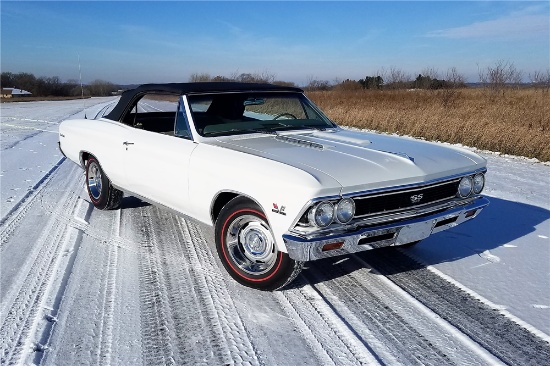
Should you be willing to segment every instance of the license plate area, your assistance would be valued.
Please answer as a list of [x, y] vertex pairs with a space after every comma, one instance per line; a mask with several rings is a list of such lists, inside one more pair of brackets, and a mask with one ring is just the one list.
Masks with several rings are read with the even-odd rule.
[[402, 228], [399, 232], [396, 240], [395, 245], [405, 244], [425, 239], [431, 235], [436, 220], [428, 220], [430, 221], [421, 222], [407, 225]]

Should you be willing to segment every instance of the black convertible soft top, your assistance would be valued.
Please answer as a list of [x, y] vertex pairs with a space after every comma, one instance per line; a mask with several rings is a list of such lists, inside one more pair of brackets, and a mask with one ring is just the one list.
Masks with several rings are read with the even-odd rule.
[[177, 83], [155, 84], [145, 84], [133, 89], [125, 91], [116, 105], [110, 113], [104, 117], [118, 122], [128, 110], [135, 102], [135, 100], [141, 98], [144, 94], [153, 92], [162, 93], [184, 94], [205, 93], [240, 92], [257, 91], [275, 91], [304, 92], [299, 88], [282, 86], [271, 84], [249, 83], [227, 82], [198, 82], [194, 83]]

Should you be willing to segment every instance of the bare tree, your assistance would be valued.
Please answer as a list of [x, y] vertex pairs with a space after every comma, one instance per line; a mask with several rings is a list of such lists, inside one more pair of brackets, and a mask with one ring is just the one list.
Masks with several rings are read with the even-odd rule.
[[424, 89], [426, 90], [431, 89], [433, 90], [442, 88], [437, 84], [438, 82], [439, 74], [437, 69], [433, 67], [425, 67], [415, 80], [414, 84], [414, 88]]
[[383, 67], [377, 71], [376, 74], [376, 75], [380, 77], [383, 82], [383, 84], [386, 84], [388, 79], [388, 71]]
[[111, 95], [111, 93], [117, 90], [117, 88], [113, 83], [99, 79], [97, 79], [93, 81], [88, 85], [88, 88], [92, 96], [106, 96]]
[[460, 88], [465, 86], [465, 80], [466, 80], [463, 74], [459, 73], [456, 67], [452, 67], [447, 70], [447, 72], [445, 78], [446, 82], [448, 83], [451, 88]]
[[504, 92], [504, 88], [510, 86], [518, 86], [522, 80], [522, 72], [516, 69], [515, 65], [509, 61], [498, 60], [494, 66], [488, 66], [485, 70], [478, 68], [479, 79], [482, 84], [495, 92], [500, 91]]
[[531, 83], [534, 87], [544, 89], [547, 93], [550, 89], [550, 69], [546, 69], [546, 71], [535, 71], [532, 75], [530, 72], [529, 77]]
[[239, 76], [239, 71], [237, 70], [233, 72], [228, 76], [230, 77], [228, 77], [230, 81], [237, 81], [237, 80]]
[[460, 95], [459, 88], [465, 87], [465, 78], [463, 74], [459, 73], [456, 67], [452, 67], [447, 70], [445, 78], [445, 87], [437, 92], [443, 105], [446, 108], [454, 107]]
[[262, 80], [267, 83], [272, 83], [275, 81], [276, 75], [266, 70], [265, 70], [259, 74], [259, 79]]
[[211, 80], [211, 81], [216, 82], [224, 82], [233, 81], [229, 78], [221, 75], [218, 75]]
[[390, 88], [395, 89], [405, 88], [410, 80], [411, 80], [411, 76], [403, 71], [403, 70], [392, 65], [389, 70], [387, 79], [387, 84]]
[[328, 90], [332, 87], [331, 86], [330, 82], [327, 80], [318, 80], [313, 77], [311, 75], [307, 77], [307, 84], [305, 88], [306, 90], [311, 91]]
[[240, 74], [238, 70], [231, 73], [229, 77], [224, 76], [220, 75], [213, 77], [207, 73], [192, 73], [188, 81], [193, 82], [224, 81], [230, 81], [248, 83], [272, 83], [275, 79], [275, 75], [270, 73], [267, 71], [252, 73], [241, 73]]
[[206, 73], [192, 73], [189, 78], [189, 82], [207, 82], [212, 80], [212, 78], [210, 74]]
[[335, 90], [348, 91], [355, 91], [360, 90], [363, 88], [361, 84], [357, 81], [348, 79], [345, 80], [336, 84], [335, 84], [334, 88]]
[[316, 77], [314, 75], [310, 74], [306, 75], [306, 89], [315, 79], [316, 81]]

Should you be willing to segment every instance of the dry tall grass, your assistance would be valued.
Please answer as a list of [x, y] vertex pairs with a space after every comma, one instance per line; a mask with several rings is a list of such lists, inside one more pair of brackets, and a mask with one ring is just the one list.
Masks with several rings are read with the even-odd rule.
[[465, 145], [504, 153], [536, 158], [542, 161], [550, 161], [550, 100], [548, 91], [532, 89], [507, 90], [496, 93], [485, 89], [435, 90], [404, 90], [382, 91], [370, 90], [348, 91], [314, 91], [306, 94], [332, 119], [340, 125], [388, 132]]

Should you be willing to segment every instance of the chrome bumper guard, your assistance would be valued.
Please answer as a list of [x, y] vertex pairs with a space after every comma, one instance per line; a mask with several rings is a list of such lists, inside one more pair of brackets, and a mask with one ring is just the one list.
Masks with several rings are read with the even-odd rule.
[[[288, 233], [283, 236], [289, 255], [292, 259], [299, 261], [308, 261], [348, 254], [382, 247], [402, 245], [425, 239], [432, 234], [452, 228], [476, 217], [489, 202], [485, 197], [479, 197], [469, 204], [449, 209], [435, 214], [384, 225], [376, 225], [364, 228], [348, 233], [311, 239]], [[340, 249], [332, 249], [339, 246], [342, 242]]]

